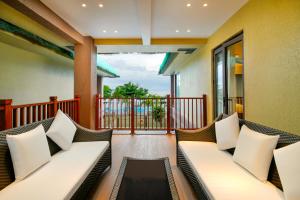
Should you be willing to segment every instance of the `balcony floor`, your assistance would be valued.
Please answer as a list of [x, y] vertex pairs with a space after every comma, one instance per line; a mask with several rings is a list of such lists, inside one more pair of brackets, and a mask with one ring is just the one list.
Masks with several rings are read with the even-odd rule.
[[116, 179], [123, 156], [128, 156], [138, 158], [152, 159], [162, 157], [169, 157], [172, 170], [178, 192], [179, 196], [181, 200], [192, 200], [196, 199], [193, 191], [180, 169], [177, 168], [176, 163], [176, 140], [175, 135], [135, 135], [134, 136], [128, 135], [113, 135], [112, 144], [112, 168], [107, 171], [104, 176], [100, 181], [98, 187], [95, 188], [94, 194], [92, 198], [94, 200], [108, 200]]

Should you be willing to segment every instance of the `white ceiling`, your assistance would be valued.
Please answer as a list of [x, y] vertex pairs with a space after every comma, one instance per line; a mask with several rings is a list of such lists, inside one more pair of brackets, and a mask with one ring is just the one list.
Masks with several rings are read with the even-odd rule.
[[[208, 37], [213, 33], [232, 15], [248, 1], [246, 0], [40, 0], [47, 6], [74, 27], [81, 33], [85, 35], [89, 35], [95, 38], [143, 38], [143, 44], [149, 44], [150, 38], [181, 38]], [[208, 4], [208, 7], [203, 7], [204, 2]], [[103, 4], [102, 9], [97, 5]], [[116, 29], [119, 33], [113, 33]], [[86, 4], [85, 8], [80, 5]], [[185, 6], [190, 3], [190, 7]], [[188, 34], [187, 29], [191, 29]], [[179, 29], [178, 33], [174, 32]], [[106, 33], [102, 32], [106, 29]]]

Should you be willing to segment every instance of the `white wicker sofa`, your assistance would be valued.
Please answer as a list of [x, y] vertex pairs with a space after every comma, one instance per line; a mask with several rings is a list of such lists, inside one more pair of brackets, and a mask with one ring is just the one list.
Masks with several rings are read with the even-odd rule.
[[17, 200], [21, 199], [40, 200], [84, 199], [88, 198], [89, 192], [101, 175], [111, 164], [111, 144], [112, 130], [93, 131], [84, 128], [73, 122], [77, 128], [71, 147], [68, 151], [63, 151], [49, 138], [47, 138], [51, 156], [50, 161], [31, 174], [23, 180], [19, 181], [14, 181], [14, 172], [10, 155], [6, 139], [6, 134], [13, 135], [20, 134], [33, 129], [42, 124], [47, 132], [54, 118], [51, 118], [46, 120], [26, 125], [21, 127], [0, 132], [0, 200]]
[[[197, 196], [197, 199], [220, 199], [237, 200], [270, 199], [275, 200], [280, 199], [284, 199], [284, 196], [280, 179], [275, 162], [273, 158], [270, 168], [267, 182], [263, 182], [259, 180], [249, 172], [233, 161], [233, 155], [234, 149], [222, 151], [218, 149], [216, 142], [215, 127], [215, 122], [210, 125], [202, 129], [192, 131], [176, 130], [177, 146], [177, 164], [181, 169], [191, 184]], [[268, 135], [280, 135], [280, 137], [276, 148], [280, 148], [296, 142], [300, 141], [300, 137], [296, 135], [291, 134], [267, 127], [251, 122], [244, 120], [240, 120], [240, 126], [245, 125], [252, 129]], [[217, 121], [227, 116], [218, 116]]]

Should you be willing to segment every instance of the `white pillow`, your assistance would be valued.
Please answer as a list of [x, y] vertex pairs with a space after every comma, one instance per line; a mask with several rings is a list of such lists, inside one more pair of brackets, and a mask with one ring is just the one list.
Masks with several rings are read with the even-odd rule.
[[72, 144], [73, 139], [76, 131], [76, 127], [70, 119], [60, 110], [58, 110], [54, 120], [46, 134], [49, 137], [60, 147], [64, 150], [69, 150]]
[[299, 186], [300, 182], [300, 161], [299, 157], [300, 153], [300, 142], [299, 142], [292, 144], [285, 147], [274, 150], [274, 155], [276, 164], [280, 178], [283, 187], [285, 198], [287, 200], [299, 200], [300, 198], [300, 190]]
[[32, 130], [21, 134], [15, 135], [6, 135], [6, 138], [12, 159], [13, 165], [16, 181], [22, 180], [31, 173], [33, 172], [44, 164], [48, 162], [51, 158], [50, 152], [45, 132], [43, 126], [39, 124], [39, 126]]
[[234, 113], [234, 114], [222, 120], [215, 123], [215, 129], [216, 135], [217, 145], [220, 150], [224, 150], [228, 149], [233, 148], [237, 145], [236, 144], [240, 130], [239, 127], [239, 121], [237, 113]]
[[239, 138], [236, 147], [233, 157], [233, 160], [239, 164], [250, 172], [260, 180], [265, 182], [267, 179], [270, 166], [273, 155], [273, 151], [276, 147], [280, 135], [272, 136], [267, 135], [257, 132], [253, 131], [244, 125], [241, 130]]

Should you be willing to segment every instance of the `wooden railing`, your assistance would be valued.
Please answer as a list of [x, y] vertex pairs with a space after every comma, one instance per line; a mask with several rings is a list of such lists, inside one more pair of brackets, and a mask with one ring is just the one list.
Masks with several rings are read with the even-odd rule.
[[80, 99], [77, 95], [74, 99], [58, 101], [56, 96], [51, 96], [49, 102], [36, 103], [20, 105], [12, 105], [13, 102], [12, 99], [0, 100], [0, 130], [4, 130], [21, 126], [53, 117], [54, 117], [58, 109], [62, 110], [63, 112], [67, 114], [75, 121], [79, 123], [79, 105]]
[[172, 97], [168, 96], [163, 98], [104, 98], [97, 94], [96, 99], [96, 129], [102, 129], [111, 128], [117, 130], [129, 130], [133, 133], [137, 130], [166, 130], [168, 134], [169, 132], [177, 128], [186, 129], [195, 129], [203, 127], [207, 124], [207, 111], [206, 96], [191, 98], [193, 97]]

